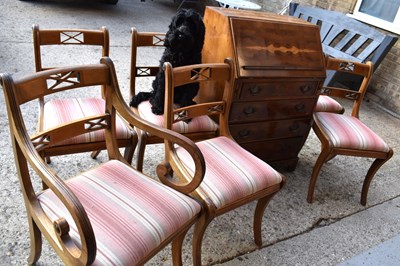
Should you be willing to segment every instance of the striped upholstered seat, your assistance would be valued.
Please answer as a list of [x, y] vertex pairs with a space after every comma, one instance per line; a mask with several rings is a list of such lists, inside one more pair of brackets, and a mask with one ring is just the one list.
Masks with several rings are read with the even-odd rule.
[[[71, 121], [87, 117], [104, 113], [105, 101], [100, 98], [70, 98], [66, 99], [57, 99], [46, 102], [44, 106], [43, 119], [43, 131]], [[86, 133], [58, 143], [55, 145], [77, 144], [93, 142], [105, 142], [105, 137], [104, 130]], [[117, 139], [129, 139], [133, 136], [131, 131], [119, 117], [117, 118], [116, 133]]]
[[[96, 259], [93, 265], [135, 265], [170, 236], [177, 231], [201, 211], [200, 205], [194, 200], [151, 179], [136, 171], [132, 171], [130, 167], [116, 160], [112, 160], [65, 182], [81, 202], [89, 217], [96, 238], [97, 252]], [[79, 246], [79, 240], [76, 227], [71, 217], [58, 198], [49, 189], [38, 197], [44, 210], [51, 220], [56, 220], [61, 217], [65, 217], [70, 226], [70, 234]]]
[[[179, 133], [205, 132], [210, 131], [214, 132], [218, 129], [218, 125], [207, 115], [204, 115], [195, 117], [188, 123], [181, 121], [174, 123], [172, 129]], [[149, 101], [145, 101], [139, 104], [138, 109], [140, 116], [144, 119], [161, 127], [165, 126], [164, 125], [164, 115], [156, 115], [152, 113], [151, 109], [151, 105]]]
[[314, 109], [314, 112], [326, 112], [339, 113], [343, 113], [344, 111], [344, 109], [341, 104], [329, 96], [325, 95], [320, 95], [318, 99], [317, 103]]
[[[267, 164], [241, 147], [234, 141], [226, 137], [219, 137], [196, 143], [205, 158], [206, 166], [206, 172], [203, 181], [197, 189], [197, 192], [204, 198], [210, 198], [218, 209], [223, 208], [239, 200], [256, 193], [261, 190], [274, 185], [282, 183], [282, 175]], [[194, 166], [187, 152], [179, 147], [178, 152], [179, 156], [189, 169], [193, 172]]]
[[352, 116], [321, 112], [321, 113], [314, 113], [314, 119], [322, 131], [326, 133], [327, 136], [332, 143], [332, 146], [336, 148], [341, 148], [371, 151], [389, 152], [389, 146], [375, 133], [357, 118]]

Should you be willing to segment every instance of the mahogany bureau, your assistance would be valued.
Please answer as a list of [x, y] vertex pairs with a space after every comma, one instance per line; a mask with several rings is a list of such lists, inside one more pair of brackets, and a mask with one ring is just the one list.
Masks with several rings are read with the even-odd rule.
[[[243, 147], [263, 160], [275, 167], [295, 170], [298, 160], [298, 155], [310, 131], [312, 120], [312, 113], [317, 100], [319, 90], [325, 78], [324, 59], [318, 26], [312, 24], [296, 18], [263, 12], [211, 7], [206, 7], [204, 18], [206, 29], [205, 43], [203, 50], [203, 62], [222, 62], [227, 57], [233, 58], [235, 68], [234, 96], [230, 111], [229, 126], [232, 136]], [[221, 86], [215, 88], [208, 88], [199, 94], [199, 101], [222, 98]]]

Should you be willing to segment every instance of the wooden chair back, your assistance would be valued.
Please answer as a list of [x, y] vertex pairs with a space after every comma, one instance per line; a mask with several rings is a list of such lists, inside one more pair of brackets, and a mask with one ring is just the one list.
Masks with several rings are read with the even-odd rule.
[[[152, 84], [147, 82], [154, 80], [161, 66], [159, 65], [149, 63], [146, 65], [140, 63], [143, 54], [148, 53], [148, 57], [146, 57], [146, 61], [159, 61], [165, 48], [164, 43], [166, 35], [165, 33], [153, 32], [138, 32], [134, 26], [131, 30], [131, 53], [130, 84], [130, 100], [137, 92], [137, 86], [140, 85], [146, 86], [147, 89], [152, 89]], [[216, 136], [216, 129], [219, 127], [208, 117], [202, 117], [198, 123], [194, 123], [196, 130], [189, 130], [185, 133], [185, 129], [191, 129], [191, 126], [187, 126], [185, 122], [181, 122], [178, 126], [176, 130], [192, 140], [196, 141], [214, 137]], [[156, 136], [153, 136], [144, 131], [137, 130], [139, 141], [137, 152], [137, 162], [136, 162], [138, 170], [142, 169], [144, 153], [147, 144], [151, 144], [162, 143], [162, 140]], [[144, 114], [149, 118], [161, 121], [160, 124], [162, 124], [164, 117], [155, 115], [149, 112], [150, 113]], [[139, 115], [142, 112], [146, 112], [139, 108], [133, 108], [134, 112]], [[141, 81], [138, 80], [142, 77]], [[139, 57], [139, 52], [141, 53]]]
[[326, 66], [327, 70], [332, 70], [341, 73], [346, 73], [360, 77], [361, 83], [358, 90], [352, 90], [329, 86], [322, 87], [321, 92], [322, 94], [331, 96], [341, 98], [347, 99], [353, 101], [353, 106], [351, 115], [358, 118], [361, 105], [372, 75], [373, 69], [373, 63], [369, 61], [365, 63], [361, 63], [345, 60], [333, 58], [326, 56]]
[[[203, 64], [185, 66], [173, 68], [171, 64], [167, 61], [164, 65], [165, 77], [165, 90], [166, 94], [165, 101], [165, 108], [164, 112], [165, 116], [164, 124], [166, 128], [171, 129], [173, 123], [186, 120], [191, 119], [197, 116], [205, 115], [212, 116], [218, 116], [219, 131], [219, 135], [231, 137], [228, 127], [228, 116], [232, 100], [233, 88], [233, 65], [231, 59], [226, 59], [225, 63]], [[200, 88], [205, 87], [203, 83], [209, 83], [213, 84], [220, 83], [224, 85], [223, 95], [222, 99], [218, 101], [206, 102], [180, 108], [175, 108], [174, 104], [174, 88], [191, 83], [199, 83]], [[207, 85], [207, 89], [214, 86]]]
[[[101, 55], [99, 54], [96, 58], [96, 62], [102, 57], [109, 56], [109, 30], [104, 26], [97, 30], [75, 29], [40, 29], [39, 24], [34, 24], [32, 27], [34, 50], [35, 67], [36, 71], [41, 71], [65, 65], [76, 65], [80, 58], [82, 52], [80, 49], [70, 55], [68, 60], [69, 62], [57, 63], [62, 65], [43, 66], [43, 61], [44, 61], [42, 48], [51, 46], [54, 47], [67, 46], [82, 47], [96, 46], [101, 47]], [[42, 106], [44, 99], [39, 99]], [[102, 96], [103, 94], [104, 87], [102, 88]], [[86, 65], [89, 62], [85, 62]]]
[[[233, 90], [232, 89], [234, 77], [233, 64], [231, 59], [226, 59], [224, 63], [202, 64], [191, 65], [173, 68], [169, 62], [164, 62], [165, 80], [165, 91], [164, 128], [171, 130], [174, 123], [185, 120], [192, 119], [197, 116], [207, 115], [210, 116], [218, 116], [219, 128], [218, 135], [227, 137], [233, 139], [229, 131], [228, 120]], [[211, 83], [219, 82], [223, 82], [224, 86], [223, 99], [219, 101], [208, 102], [179, 108], [175, 108], [174, 101], [174, 89], [179, 86], [192, 83], [199, 83], [201, 88], [201, 83]], [[174, 143], [164, 139], [166, 146], [166, 160], [173, 169], [179, 169], [179, 175], [182, 182], [186, 180], [191, 180], [191, 175], [186, 171], [186, 167], [178, 167], [181, 162], [177, 156], [175, 150]], [[177, 189], [171, 181], [170, 173], [165, 166], [160, 164], [157, 170], [159, 178], [164, 182]]]
[[[69, 65], [75, 65], [80, 64], [83, 60], [85, 65], [91, 60], [97, 62], [102, 57], [109, 56], [109, 33], [107, 28], [103, 27], [98, 30], [74, 29], [40, 29], [38, 24], [32, 25], [34, 50], [35, 66], [37, 72]], [[78, 143], [78, 145], [70, 144], [57, 147], [52, 147], [46, 151], [45, 155], [48, 162], [50, 162], [50, 156], [81, 152], [92, 151], [91, 157], [95, 159], [102, 149], [105, 149], [105, 142], [89, 139], [83, 143]], [[48, 114], [44, 114], [45, 106], [54, 99], [46, 99], [47, 93], [38, 97], [39, 105], [38, 126], [37, 131], [42, 132], [45, 128], [45, 123], [48, 119]], [[129, 161], [133, 155], [133, 150], [137, 143], [134, 138], [129, 140], [119, 140], [119, 144], [124, 147], [128, 147], [126, 150], [126, 155]], [[104, 98], [105, 85], [101, 85], [99, 89], [101, 94], [96, 93], [93, 89], [87, 90], [87, 95], [83, 98], [89, 98], [92, 94], [95, 99]], [[68, 110], [58, 110], [66, 113], [72, 117], [76, 114], [81, 112], [82, 106], [75, 108], [76, 105], [71, 105]], [[56, 97], [65, 99], [69, 98], [69, 94], [61, 94]], [[64, 56], [56, 56], [60, 53], [64, 53], [68, 50], [68, 57]], [[68, 78], [72, 78], [73, 73], [70, 73]], [[91, 113], [94, 110], [84, 110]], [[93, 54], [95, 59], [91, 59]], [[47, 48], [54, 48], [55, 50], [49, 49]], [[54, 90], [58, 92], [63, 90]], [[61, 84], [61, 77], [59, 83]]]
[[[104, 66], [83, 66], [79, 68], [58, 68], [51, 72], [38, 72], [37, 74], [25, 79], [14, 81], [8, 76], [3, 76], [3, 82], [9, 82], [11, 85], [5, 84], [8, 87], [12, 87], [12, 90], [8, 89], [9, 97], [13, 97], [15, 106], [10, 106], [9, 115], [16, 113], [16, 115], [20, 113], [19, 106], [23, 104], [39, 98], [64, 91], [77, 89], [88, 86], [105, 85], [109, 82], [109, 74]], [[71, 137], [105, 128], [104, 122], [105, 118], [105, 114], [103, 114], [72, 122], [56, 128], [40, 132], [31, 137], [32, 143], [39, 153], [43, 150]], [[13, 116], [9, 118], [12, 122], [17, 118]], [[20, 130], [25, 129], [21, 125]], [[18, 120], [23, 120], [19, 116]], [[20, 132], [12, 132], [15, 134]]]
[[[62, 45], [85, 46], [100, 46], [102, 49], [101, 57], [109, 56], [109, 32], [107, 28], [103, 26], [98, 30], [70, 29], [40, 29], [39, 25], [35, 24], [32, 26], [33, 36], [34, 51], [35, 65], [36, 71], [41, 71], [55, 67], [60, 67], [58, 66], [43, 66], [42, 57], [42, 46], [58, 46]], [[76, 65], [77, 61], [71, 64]], [[76, 53], [79, 56], [80, 51]], [[67, 65], [71, 65], [70, 61]]]
[[138, 32], [136, 28], [132, 26], [131, 31], [131, 55], [130, 78], [130, 98], [136, 94], [136, 78], [143, 77], [155, 77], [159, 70], [159, 65], [138, 65], [138, 51], [141, 47], [160, 48], [158, 49], [164, 48], [165, 33], [155, 32]]

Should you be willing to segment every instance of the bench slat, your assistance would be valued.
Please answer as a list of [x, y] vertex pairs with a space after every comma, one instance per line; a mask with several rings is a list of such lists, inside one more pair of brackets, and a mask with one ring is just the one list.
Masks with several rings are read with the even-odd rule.
[[[358, 57], [354, 54], [359, 51], [363, 47], [363, 45], [370, 39], [364, 36], [357, 35], [358, 38], [357, 39], [351, 46], [346, 49], [345, 53]], [[361, 53], [360, 51], [359, 54]]]
[[[289, 6], [289, 15], [300, 18], [320, 26], [321, 39], [324, 53], [335, 58], [341, 58], [357, 62], [365, 62], [369, 59], [374, 65], [375, 71], [381, 62], [398, 39], [398, 37], [389, 34], [385, 34], [379, 30], [339, 12], [308, 6], [303, 6], [297, 3], [292, 2]], [[352, 87], [357, 88], [357, 79], [341, 73], [337, 72], [335, 73], [327, 73], [327, 77], [325, 81], [325, 85], [335, 82], [351, 84]]]
[[343, 50], [353, 39], [356, 35], [356, 33], [352, 32], [347, 32], [344, 36], [334, 47], [339, 50], [343, 51]]

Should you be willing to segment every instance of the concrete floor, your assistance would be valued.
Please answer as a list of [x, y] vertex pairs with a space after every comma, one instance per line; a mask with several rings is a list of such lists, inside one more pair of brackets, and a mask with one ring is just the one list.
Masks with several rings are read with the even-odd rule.
[[[217, 218], [208, 228], [203, 245], [203, 264], [216, 265], [306, 265], [366, 265], [357, 254], [372, 254], [367, 261], [373, 262], [374, 254], [380, 254], [384, 251], [390, 252], [391, 243], [398, 243], [396, 236], [400, 234], [400, 156], [399, 120], [382, 111], [366, 101], [361, 109], [361, 119], [384, 138], [394, 150], [394, 157], [379, 170], [371, 185], [366, 208], [359, 204], [360, 194], [363, 178], [372, 160], [352, 157], [337, 157], [324, 166], [317, 181], [314, 204], [308, 204], [305, 200], [310, 174], [320, 148], [317, 138], [312, 132], [299, 155], [299, 164], [294, 172], [283, 172], [287, 177], [287, 184], [272, 201], [266, 211], [262, 229], [264, 245], [258, 250], [252, 239], [252, 217], [255, 204], [250, 204]], [[142, 2], [138, 0], [121, 0], [114, 7], [93, 1], [31, 1], [2, 0], [0, 4], [0, 72], [11, 72], [18, 76], [33, 72], [34, 68], [31, 26], [37, 22], [41, 28], [80, 28], [95, 29], [105, 25], [110, 29], [111, 49], [110, 55], [115, 63], [121, 90], [128, 96], [129, 72], [130, 27], [135, 26], [141, 31], [165, 31], [178, 6], [171, 0], [158, 0]], [[0, 265], [25, 265], [29, 250], [28, 227], [13, 158], [3, 94], [0, 98], [0, 159], [1, 163], [0, 194]], [[74, 174], [87, 167], [108, 159], [103, 151], [97, 160], [92, 160], [88, 154], [53, 158], [51, 165], [65, 176]], [[162, 157], [162, 146], [149, 146], [146, 156], [145, 172], [154, 176], [155, 167]], [[53, 251], [45, 244], [39, 265], [63, 265]], [[152, 259], [147, 265], [171, 265], [169, 246]], [[35, 105], [28, 106], [28, 126], [33, 131], [36, 125]], [[185, 265], [191, 265], [190, 233], [185, 241], [184, 254]], [[400, 265], [400, 258], [389, 254], [386, 258], [387, 265]], [[82, 63], [90, 63], [89, 54], [79, 55]], [[59, 58], [71, 55], [72, 50], [53, 55]], [[155, 55], [145, 53], [140, 60], [148, 60]], [[396, 262], [389, 264], [391, 258]], [[382, 246], [373, 247], [385, 242]]]

